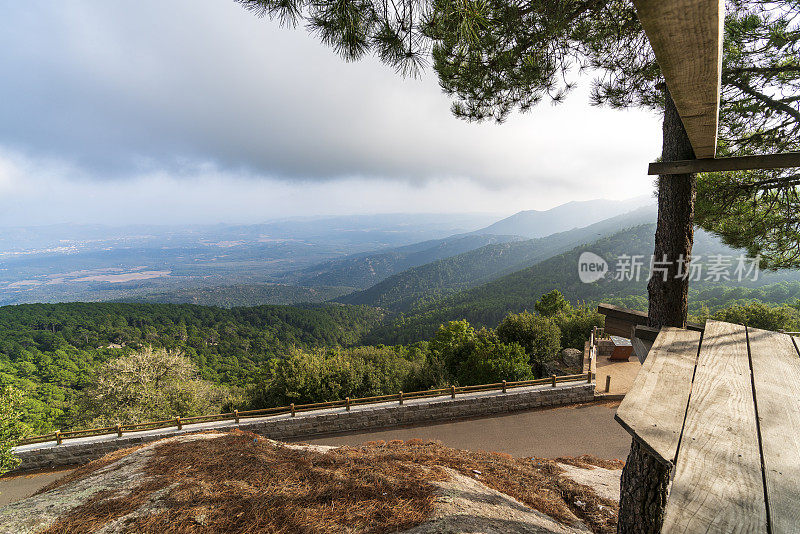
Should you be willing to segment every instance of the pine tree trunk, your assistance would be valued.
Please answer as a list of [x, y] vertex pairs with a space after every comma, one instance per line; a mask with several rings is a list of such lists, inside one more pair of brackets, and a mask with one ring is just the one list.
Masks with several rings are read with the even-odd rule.
[[660, 463], [633, 439], [630, 452], [622, 472], [617, 531], [618, 534], [656, 534], [661, 533], [671, 474], [669, 469]]
[[[691, 255], [694, 235], [694, 205], [696, 193], [696, 180], [694, 174], [658, 176], [658, 217], [655, 238], [654, 261], [659, 262], [666, 261], [666, 276], [657, 270], [648, 283], [649, 301], [649, 325], [655, 327], [668, 326], [685, 327], [687, 318], [688, 276], [678, 277], [679, 269], [688, 270], [688, 261]], [[663, 129], [662, 161], [695, 159], [694, 152], [668, 90], [665, 87], [665, 105]]]

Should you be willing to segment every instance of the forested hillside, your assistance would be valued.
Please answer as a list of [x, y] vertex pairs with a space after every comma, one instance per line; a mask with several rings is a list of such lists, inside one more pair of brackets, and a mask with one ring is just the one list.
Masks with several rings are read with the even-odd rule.
[[292, 273], [287, 273], [281, 280], [305, 286], [340, 286], [366, 288], [392, 275], [410, 268], [453, 256], [494, 243], [502, 243], [521, 240], [519, 236], [479, 234], [481, 235], [458, 235], [443, 239], [427, 241], [388, 250], [350, 256], [330, 261]]
[[64, 304], [36, 304], [0, 307], [0, 384], [12, 384], [27, 394], [29, 418], [41, 427], [46, 428], [62, 419], [74, 403], [77, 393], [89, 383], [97, 366], [132, 349], [148, 346], [177, 350], [187, 355], [198, 367], [202, 378], [214, 382], [242, 386], [257, 380], [262, 366], [272, 358], [282, 357], [294, 348], [332, 347], [358, 344], [364, 334], [382, 319], [382, 313], [372, 308], [337, 305], [309, 308], [278, 306], [226, 309], [188, 305], [149, 304], [68, 303]]
[[[584, 245], [488, 283], [429, 302], [424, 302], [375, 329], [367, 339], [372, 342], [407, 343], [430, 337], [438, 325], [446, 321], [464, 318], [474, 325], [493, 327], [508, 313], [530, 309], [541, 295], [557, 288], [571, 302], [613, 302], [646, 311], [649, 259], [644, 262], [639, 280], [616, 280], [614, 270], [617, 257], [638, 255], [645, 258], [650, 258], [655, 225], [649, 224], [622, 231], [589, 244]], [[690, 293], [690, 312], [699, 315], [709, 310], [714, 311], [737, 300], [773, 296], [778, 300], [764, 300], [771, 304], [792, 304], [800, 286], [800, 273], [792, 271], [773, 273], [761, 272], [758, 282], [736, 282], [737, 289], [731, 290], [731, 283], [700, 280], [692, 283]], [[578, 277], [578, 258], [583, 251], [591, 251], [606, 259], [611, 270], [603, 279], [591, 284], [583, 284]], [[718, 254], [737, 256], [738, 252], [734, 251], [706, 232], [697, 231], [694, 250], [696, 259]], [[727, 293], [732, 298], [726, 301], [723, 296]], [[743, 296], [752, 292], [752, 297]]]
[[556, 255], [567, 251], [580, 244], [595, 241], [599, 236], [616, 233], [622, 229], [652, 222], [656, 216], [655, 207], [645, 207], [581, 228], [550, 235], [544, 238], [490, 245], [462, 254], [410, 269], [390, 277], [370, 288], [338, 298], [339, 302], [383, 307], [395, 311], [404, 312], [457, 291], [471, 288], [525, 268]]
[[341, 287], [307, 287], [278, 284], [236, 284], [238, 285], [179, 289], [142, 295], [129, 299], [121, 299], [120, 302], [142, 302], [184, 304], [194, 304], [206, 306], [216, 306], [227, 308], [246, 306], [275, 305], [287, 305], [305, 303], [322, 303], [353, 292], [353, 288]]

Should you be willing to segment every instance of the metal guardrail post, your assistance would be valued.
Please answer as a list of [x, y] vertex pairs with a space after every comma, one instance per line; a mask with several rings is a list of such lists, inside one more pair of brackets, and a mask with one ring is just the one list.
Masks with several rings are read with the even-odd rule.
[[557, 383], [557, 377], [554, 373], [551, 377], [552, 381], [552, 387], [556, 387]]

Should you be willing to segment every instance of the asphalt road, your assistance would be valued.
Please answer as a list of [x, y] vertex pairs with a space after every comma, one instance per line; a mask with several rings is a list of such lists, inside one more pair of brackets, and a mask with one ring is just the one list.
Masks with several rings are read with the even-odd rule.
[[[606, 402], [518, 412], [500, 416], [468, 419], [452, 422], [339, 435], [297, 441], [308, 443], [338, 446], [359, 444], [367, 441], [417, 438], [427, 440], [438, 440], [454, 448], [503, 452], [519, 457], [536, 456], [546, 458], [592, 454], [601, 458], [626, 460], [631, 438], [613, 418], [618, 404]], [[70, 472], [69, 468], [0, 478], [0, 506], [25, 498], [51, 482]]]
[[306, 443], [337, 446], [346, 445], [355, 445], [368, 441], [418, 438], [428, 440], [438, 440], [451, 447], [465, 449], [504, 452], [516, 457], [536, 456], [546, 458], [592, 454], [601, 458], [626, 460], [631, 441], [630, 435], [614, 420], [614, 414], [619, 403], [606, 402], [520, 412], [495, 417], [475, 418], [452, 422], [339, 435], [296, 441]]

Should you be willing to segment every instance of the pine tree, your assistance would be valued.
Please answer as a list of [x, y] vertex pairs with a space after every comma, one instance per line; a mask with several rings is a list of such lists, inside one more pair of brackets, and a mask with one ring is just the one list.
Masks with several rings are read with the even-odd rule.
[[[414, 75], [431, 62], [444, 91], [453, 99], [452, 113], [467, 120], [503, 120], [514, 110], [525, 112], [544, 99], [561, 102], [586, 70], [594, 73], [592, 103], [617, 107], [643, 107], [664, 112], [662, 160], [694, 159], [694, 154], [631, 1], [627, 0], [236, 0], [262, 17], [267, 15], [290, 25], [303, 24], [348, 60], [356, 60], [371, 52], [404, 75]], [[668, 277], [654, 276], [649, 284], [650, 324], [684, 326], [687, 313], [688, 278], [675, 277], [681, 260], [689, 261], [693, 245], [696, 193], [701, 192], [696, 221], [732, 244], [764, 255], [765, 266], [800, 265], [800, 225], [796, 216], [798, 179], [790, 173], [762, 171], [739, 176], [723, 174], [698, 177], [692, 174], [663, 176], [658, 181], [659, 214], [653, 259], [671, 264]], [[736, 155], [796, 149], [798, 143], [800, 63], [798, 57], [797, 1], [732, 0], [727, 3], [720, 119], [719, 155]]]

